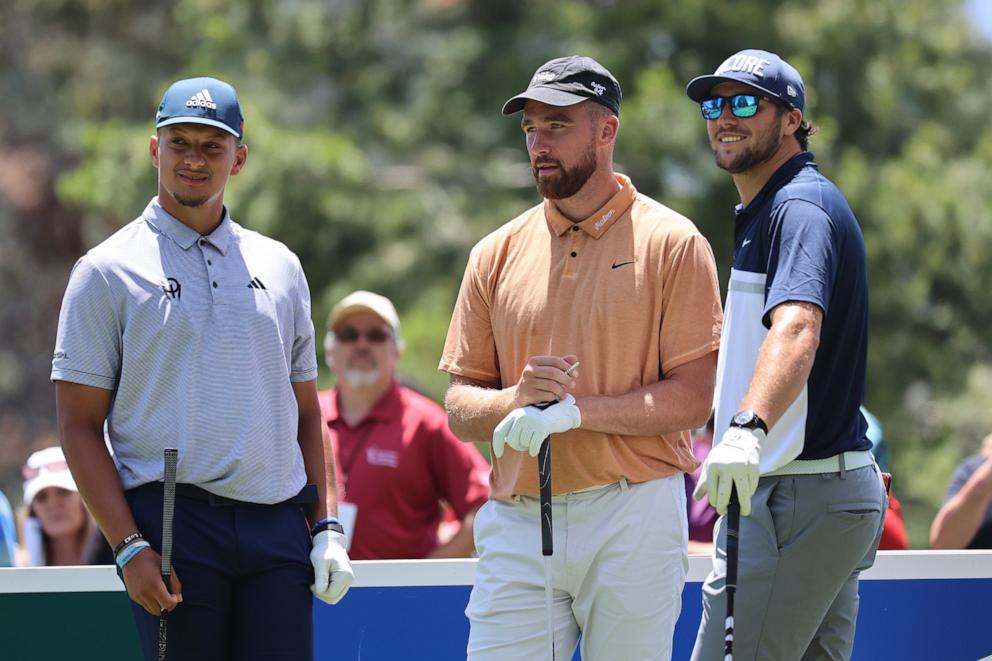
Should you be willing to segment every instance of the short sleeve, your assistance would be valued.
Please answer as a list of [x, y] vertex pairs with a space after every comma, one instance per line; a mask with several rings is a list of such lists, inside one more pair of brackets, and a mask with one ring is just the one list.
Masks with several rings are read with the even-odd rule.
[[490, 311], [490, 299], [487, 284], [489, 280], [490, 262], [483, 244], [478, 244], [471, 252], [462, 281], [449, 326], [439, 367], [441, 371], [488, 383], [500, 384], [499, 364]]
[[77, 262], [72, 271], [62, 303], [52, 364], [51, 379], [71, 382], [113, 390], [117, 383], [121, 362], [122, 327], [118, 310], [109, 281], [90, 257], [84, 256]]
[[458, 440], [443, 421], [433, 432], [432, 455], [434, 478], [438, 480], [439, 492], [460, 520], [472, 510], [486, 501], [489, 495], [489, 466], [474, 444]]
[[945, 503], [952, 499], [965, 485], [980, 465], [984, 462], [984, 458], [980, 455], [973, 455], [960, 463], [952, 475], [944, 501]]
[[292, 361], [290, 380], [294, 382], [303, 382], [317, 379], [317, 370], [314, 335], [314, 326], [312, 321], [310, 292], [304, 271], [297, 261], [297, 293], [294, 311], [294, 323]]
[[710, 244], [702, 235], [694, 232], [685, 236], [675, 247], [670, 258], [663, 268], [663, 302], [659, 350], [663, 375], [674, 369], [719, 349], [722, 313], [715, 261]]
[[827, 314], [839, 260], [833, 220], [821, 207], [803, 200], [786, 200], [774, 210], [769, 228], [772, 248], [769, 254], [767, 294], [763, 314], [763, 324], [770, 326], [770, 313], [777, 306], [788, 301], [797, 301], [815, 303]]

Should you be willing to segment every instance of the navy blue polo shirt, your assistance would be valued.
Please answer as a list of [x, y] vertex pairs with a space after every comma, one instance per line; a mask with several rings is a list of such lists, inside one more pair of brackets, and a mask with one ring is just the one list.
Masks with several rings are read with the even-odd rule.
[[800, 153], [780, 167], [750, 204], [736, 209], [735, 242], [718, 366], [716, 400], [716, 429], [725, 430], [748, 390], [760, 348], [769, 328], [772, 309], [791, 300], [814, 303], [824, 311], [819, 347], [806, 385], [768, 435], [762, 450], [761, 471], [763, 475], [795, 459], [822, 459], [846, 451], [871, 449], [871, 442], [866, 437], [867, 424], [859, 409], [865, 391], [868, 318], [867, 267], [863, 234], [854, 215], [839, 189], [819, 172], [811, 153]]

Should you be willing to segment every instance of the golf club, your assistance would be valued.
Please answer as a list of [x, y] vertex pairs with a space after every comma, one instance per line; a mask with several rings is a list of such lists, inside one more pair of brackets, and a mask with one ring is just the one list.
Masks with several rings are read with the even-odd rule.
[[[551, 661], [555, 660], [552, 600], [551, 557], [553, 553], [552, 498], [550, 434], [543, 441], [538, 454], [538, 464], [540, 495], [540, 505], [542, 552], [544, 557], [545, 579], [545, 596], [548, 648], [548, 657]], [[555, 402], [549, 402], [536, 405], [542, 409], [550, 406]]]
[[[174, 448], [165, 448], [164, 453], [163, 517], [162, 525], [161, 576], [167, 590], [172, 594], [171, 577], [171, 564], [173, 540], [173, 522], [175, 499], [178, 450]], [[160, 613], [159, 630], [159, 644], [158, 655], [159, 661], [165, 661], [167, 648], [168, 611], [163, 609]]]
[[727, 516], [727, 535], [726, 544], [727, 564], [725, 584], [726, 598], [725, 639], [724, 661], [732, 661], [733, 657], [734, 629], [734, 598], [736, 594], [739, 551], [740, 507], [736, 486], [733, 485], [729, 502]]

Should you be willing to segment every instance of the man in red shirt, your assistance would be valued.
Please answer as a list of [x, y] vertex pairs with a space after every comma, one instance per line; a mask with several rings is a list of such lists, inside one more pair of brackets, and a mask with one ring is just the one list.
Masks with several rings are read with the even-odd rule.
[[[368, 291], [355, 291], [336, 304], [328, 317], [325, 353], [327, 363], [337, 376], [336, 388], [318, 393], [321, 408], [338, 462], [339, 501], [357, 508], [349, 555], [352, 560], [371, 559], [469, 557], [474, 551], [472, 528], [475, 513], [488, 497], [488, 464], [475, 447], [456, 438], [449, 429], [445, 411], [435, 402], [396, 382], [395, 369], [403, 347], [397, 313], [389, 299]], [[447, 508], [462, 522], [457, 532], [442, 544], [437, 530]]]

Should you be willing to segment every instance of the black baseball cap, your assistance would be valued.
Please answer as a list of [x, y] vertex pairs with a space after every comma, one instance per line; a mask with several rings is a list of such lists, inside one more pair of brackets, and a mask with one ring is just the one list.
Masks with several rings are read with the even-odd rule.
[[711, 95], [713, 87], [724, 82], [741, 82], [757, 89], [802, 112], [805, 112], [805, 94], [803, 81], [798, 71], [775, 53], [754, 49], [745, 49], [729, 57], [710, 75], [699, 76], [690, 81], [686, 88], [686, 95], [694, 101], [700, 102]]
[[521, 111], [528, 100], [534, 100], [555, 106], [567, 106], [590, 100], [607, 108], [615, 115], [619, 115], [622, 94], [619, 83], [607, 69], [591, 58], [576, 55], [552, 59], [537, 69], [525, 91], [508, 100], [502, 108], [502, 114], [509, 115]]

